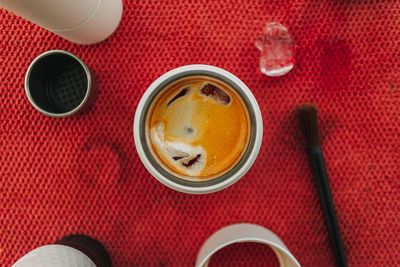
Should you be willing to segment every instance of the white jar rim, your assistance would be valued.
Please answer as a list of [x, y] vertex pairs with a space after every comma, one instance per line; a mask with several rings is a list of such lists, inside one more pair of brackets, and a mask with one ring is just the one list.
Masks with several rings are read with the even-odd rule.
[[273, 251], [277, 257], [281, 267], [301, 267], [301, 266], [295, 257], [291, 253], [282, 240], [272, 231], [259, 225], [247, 223], [240, 223], [223, 227], [208, 238], [202, 246], [198, 254], [195, 266], [198, 267], [207, 267], [212, 256], [222, 249], [236, 243], [257, 243], [269, 246]]
[[[231, 185], [239, 180], [250, 168], [254, 162], [259, 152], [261, 146], [263, 131], [263, 125], [261, 112], [257, 102], [254, 96], [250, 90], [241, 80], [231, 73], [223, 69], [214, 66], [206, 65], [186, 65], [172, 70], [166, 73], [153, 82], [145, 92], [140, 101], [137, 107], [135, 115], [133, 128], [135, 144], [139, 157], [148, 171], [159, 181], [165, 185], [177, 191], [194, 194], [202, 194], [214, 192], [221, 190]], [[178, 79], [194, 75], [204, 75], [213, 77], [222, 80], [236, 90], [242, 98], [248, 108], [251, 121], [251, 135], [248, 148], [244, 155], [237, 165], [229, 171], [220, 177], [206, 181], [195, 182], [182, 179], [174, 176], [160, 166], [149, 152], [145, 134], [145, 124], [147, 113], [151, 102], [160, 91], [172, 82]]]

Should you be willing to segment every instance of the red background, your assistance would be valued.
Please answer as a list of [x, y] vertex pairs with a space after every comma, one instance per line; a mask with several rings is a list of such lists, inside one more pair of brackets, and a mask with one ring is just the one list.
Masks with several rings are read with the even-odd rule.
[[[115, 266], [193, 266], [200, 246], [216, 230], [231, 223], [250, 222], [268, 227], [279, 235], [303, 266], [334, 266], [334, 261], [306, 155], [301, 145], [292, 113], [296, 105], [304, 101], [314, 101], [319, 107], [324, 149], [334, 197], [350, 266], [400, 266], [399, 230], [400, 152], [400, 5], [398, 1], [279, 1], [207, 1], [148, 0], [142, 1], [125, 1], [123, 19], [116, 33], [103, 43], [89, 46], [74, 45], [5, 11], [0, 11], [0, 265], [8, 266], [31, 249], [54, 241], [65, 234], [80, 232], [96, 237], [106, 245], [112, 256]], [[134, 112], [140, 97], [153, 80], [170, 69], [190, 63], [206, 63], [224, 68], [240, 77], [252, 90], [260, 104], [265, 123], [263, 145], [254, 167], [240, 182], [222, 192], [199, 196], [182, 194], [164, 187], [149, 175], [142, 165], [135, 151], [132, 129]], [[86, 113], [64, 119], [47, 118], [32, 108], [24, 92], [23, 77], [30, 62], [39, 54], [50, 49], [64, 49], [74, 53], [85, 61], [98, 78], [99, 96], [94, 106]], [[258, 52], [253, 43], [267, 21], [278, 21], [288, 26], [297, 43], [296, 65], [292, 72], [281, 78], [268, 78], [258, 71]], [[235, 259], [245, 266], [276, 266], [272, 254], [256, 246], [235, 246], [219, 254], [213, 266], [232, 266]]]

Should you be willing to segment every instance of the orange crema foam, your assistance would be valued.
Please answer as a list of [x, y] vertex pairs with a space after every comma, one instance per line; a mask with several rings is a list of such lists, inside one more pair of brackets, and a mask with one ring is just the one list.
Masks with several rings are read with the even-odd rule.
[[171, 173], [185, 179], [192, 180], [206, 180], [218, 177], [230, 170], [240, 161], [247, 147], [250, 133], [250, 121], [247, 109], [242, 99], [232, 88], [222, 81], [206, 76], [191, 76], [179, 80], [167, 86], [156, 98], [151, 106], [147, 120], [148, 136], [153, 154], [162, 166]]

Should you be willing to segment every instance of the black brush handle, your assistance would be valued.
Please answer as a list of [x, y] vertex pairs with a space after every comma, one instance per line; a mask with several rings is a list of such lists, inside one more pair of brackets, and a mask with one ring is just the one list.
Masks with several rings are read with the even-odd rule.
[[325, 163], [322, 152], [321, 147], [316, 147], [308, 148], [308, 153], [312, 169], [316, 182], [321, 204], [325, 218], [326, 223], [329, 235], [332, 245], [335, 257], [337, 262], [337, 266], [342, 267], [346, 267], [348, 266], [343, 243], [336, 216], [336, 213], [333, 204], [333, 200], [329, 184]]

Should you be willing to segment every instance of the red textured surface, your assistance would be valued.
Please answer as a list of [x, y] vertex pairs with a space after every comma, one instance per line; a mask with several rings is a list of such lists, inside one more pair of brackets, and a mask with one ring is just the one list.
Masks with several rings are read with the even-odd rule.
[[[350, 266], [400, 266], [400, 197], [400, 3], [396, 1], [277, 1], [177, 1], [125, 1], [124, 17], [118, 31], [104, 43], [91, 46], [74, 45], [7, 12], [0, 11], [0, 265], [8, 266], [31, 249], [52, 242], [63, 235], [78, 232], [88, 234], [103, 241], [111, 253], [115, 266], [193, 266], [200, 246], [217, 229], [235, 222], [252, 222], [268, 227], [280, 236], [303, 266], [335, 266], [316, 192], [306, 156], [298, 140], [298, 133], [291, 114], [297, 103], [313, 100], [320, 108], [325, 156]], [[227, 69], [242, 79], [252, 90], [261, 105], [265, 126], [265, 133], [261, 152], [253, 168], [240, 182], [221, 192], [209, 195], [193, 196], [175, 192], [161, 185], [146, 172], [135, 151], [132, 130], [134, 112], [141, 95], [153, 80], [170, 69], [190, 63], [207, 63]], [[41, 52], [56, 48], [70, 51], [81, 57], [98, 77], [99, 95], [96, 103], [87, 113], [64, 119], [48, 118], [35, 111], [28, 102], [23, 89], [23, 78], [29, 63]], [[278, 21], [288, 26], [297, 43], [297, 63], [292, 72], [281, 78], [267, 78], [258, 72], [258, 52], [253, 43], [267, 21]], [[276, 266], [273, 254], [254, 247], [251, 260], [252, 266]], [[217, 266], [232, 266], [232, 262], [222, 260], [245, 254], [239, 245], [219, 254]]]

